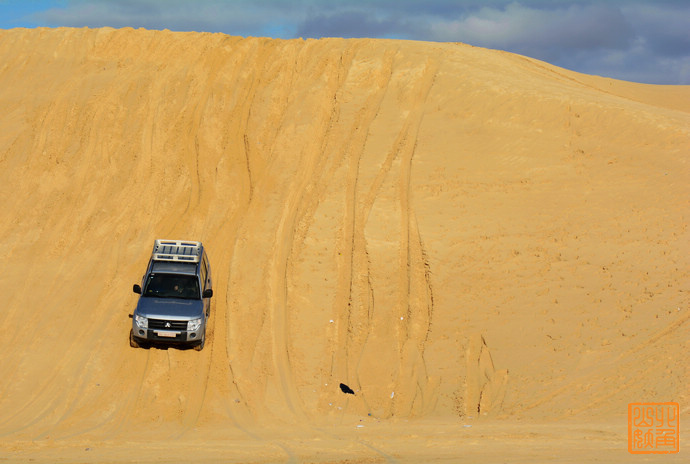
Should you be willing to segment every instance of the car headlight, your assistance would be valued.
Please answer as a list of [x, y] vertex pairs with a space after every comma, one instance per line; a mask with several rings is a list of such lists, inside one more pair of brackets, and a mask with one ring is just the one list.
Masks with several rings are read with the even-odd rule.
[[137, 315], [135, 315], [135, 321], [138, 327], [143, 329], [147, 329], [148, 327], [148, 319], [145, 317]]
[[192, 320], [188, 321], [187, 328], [188, 331], [195, 331], [199, 329], [202, 323], [202, 318]]

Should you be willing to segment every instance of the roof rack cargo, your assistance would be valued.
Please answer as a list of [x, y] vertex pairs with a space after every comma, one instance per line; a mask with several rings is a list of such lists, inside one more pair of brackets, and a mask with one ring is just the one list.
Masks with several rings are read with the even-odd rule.
[[197, 263], [200, 261], [202, 253], [202, 246], [201, 242], [176, 240], [165, 240], [157, 239], [155, 242], [152, 255], [153, 261], [179, 261]]

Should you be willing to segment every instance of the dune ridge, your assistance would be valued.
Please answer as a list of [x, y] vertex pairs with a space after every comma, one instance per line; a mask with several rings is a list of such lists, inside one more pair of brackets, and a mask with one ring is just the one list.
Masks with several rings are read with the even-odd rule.
[[[457, 425], [471, 420], [546, 421], [591, 418], [625, 427], [626, 404], [641, 401], [677, 401], [687, 416], [690, 238], [690, 86], [649, 86], [578, 74], [521, 56], [463, 45], [362, 39], [279, 40], [164, 31], [60, 28], [0, 30], [0, 193], [5, 203], [0, 227], [3, 305], [0, 375], [0, 441], [5, 450], [43, 442], [36, 456], [49, 461], [51, 447], [72, 452], [87, 440], [119, 443], [163, 437], [196, 441], [201, 429], [214, 437], [251, 437], [236, 460], [316, 460], [317, 445], [264, 439], [261, 430], [279, 425], [315, 433], [335, 424], [435, 420]], [[140, 279], [155, 237], [203, 240], [211, 259], [215, 291], [208, 344], [202, 353], [172, 349], [132, 350], [126, 342], [135, 299], [130, 287]], [[354, 455], [397, 463], [390, 448], [352, 439], [346, 442]], [[110, 459], [126, 461], [126, 450], [111, 444]], [[326, 433], [323, 448], [344, 446]], [[339, 383], [352, 387], [354, 396], [341, 393]]]

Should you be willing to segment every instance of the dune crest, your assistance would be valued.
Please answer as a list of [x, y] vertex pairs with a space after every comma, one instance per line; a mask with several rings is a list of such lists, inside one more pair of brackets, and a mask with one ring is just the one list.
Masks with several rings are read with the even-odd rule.
[[[689, 314], [690, 87], [655, 87], [585, 76], [516, 55], [463, 45], [362, 39], [274, 40], [213, 34], [103, 29], [0, 30], [0, 193], [5, 202], [0, 230], [4, 308], [0, 374], [0, 440], [86, 439], [117, 440], [158, 436], [187, 437], [207, 428], [240, 435], [261, 425], [288, 424], [314, 428], [354, 420], [440, 419], [459, 422], [471, 416], [547, 420], [592, 416], [605, 420], [625, 413], [627, 403], [638, 401], [688, 401], [687, 339]], [[203, 240], [212, 261], [215, 289], [209, 338], [203, 352], [168, 349], [132, 350], [126, 340], [135, 299], [130, 286], [141, 278], [154, 238]], [[355, 393], [342, 393], [341, 382]]]

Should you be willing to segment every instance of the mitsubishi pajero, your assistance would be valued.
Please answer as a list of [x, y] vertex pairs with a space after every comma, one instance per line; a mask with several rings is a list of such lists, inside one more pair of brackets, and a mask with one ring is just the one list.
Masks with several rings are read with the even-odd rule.
[[213, 294], [209, 261], [202, 243], [193, 241], [171, 240], [156, 240], [148, 266], [140, 284], [133, 285], [133, 291], [140, 295], [135, 311], [132, 315], [132, 328], [130, 334], [130, 346], [137, 348], [155, 343], [193, 346], [198, 351], [202, 350], [205, 343], [207, 322], [210, 315], [210, 301]]

